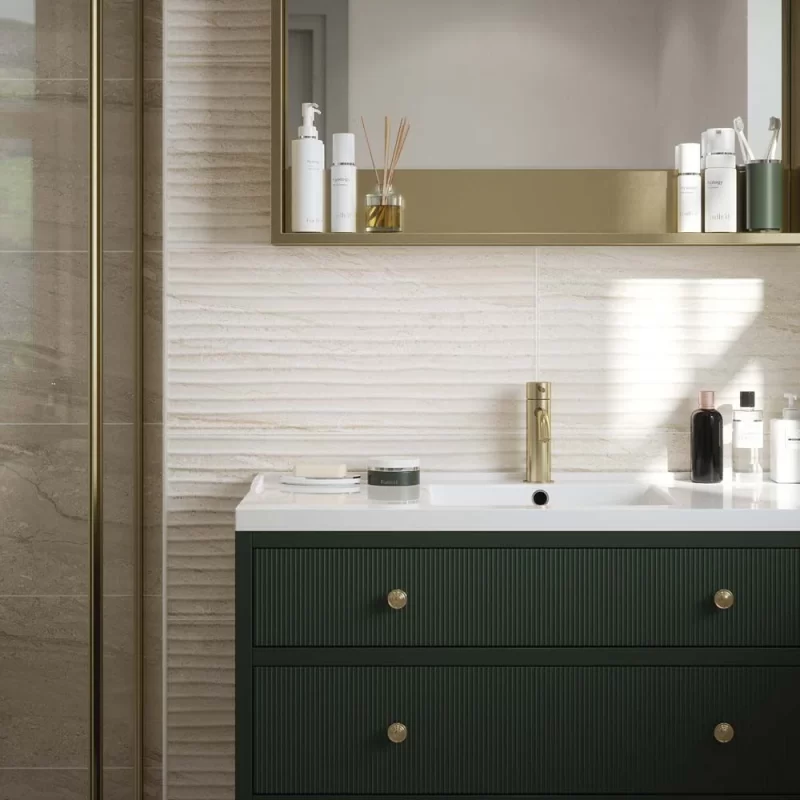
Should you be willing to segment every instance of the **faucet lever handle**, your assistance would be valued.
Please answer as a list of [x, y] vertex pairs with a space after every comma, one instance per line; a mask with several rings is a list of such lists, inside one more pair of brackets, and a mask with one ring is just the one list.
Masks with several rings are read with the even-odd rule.
[[549, 414], [541, 408], [535, 408], [535, 414], [537, 425], [537, 437], [540, 442], [551, 442], [551, 424]]

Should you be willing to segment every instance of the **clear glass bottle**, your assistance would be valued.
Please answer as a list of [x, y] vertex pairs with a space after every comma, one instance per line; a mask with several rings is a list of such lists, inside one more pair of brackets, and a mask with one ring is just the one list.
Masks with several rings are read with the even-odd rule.
[[755, 408], [755, 391], [742, 391], [740, 395], [740, 408], [734, 409], [733, 418], [732, 464], [735, 479], [743, 481], [761, 480], [763, 473], [762, 457], [764, 444], [763, 411]]

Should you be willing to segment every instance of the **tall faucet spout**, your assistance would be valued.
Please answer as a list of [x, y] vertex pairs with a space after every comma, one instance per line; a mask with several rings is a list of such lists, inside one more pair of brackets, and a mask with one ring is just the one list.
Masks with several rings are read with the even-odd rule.
[[531, 382], [526, 385], [526, 483], [552, 483], [551, 470], [551, 451], [552, 435], [551, 412], [551, 384], [547, 382]]

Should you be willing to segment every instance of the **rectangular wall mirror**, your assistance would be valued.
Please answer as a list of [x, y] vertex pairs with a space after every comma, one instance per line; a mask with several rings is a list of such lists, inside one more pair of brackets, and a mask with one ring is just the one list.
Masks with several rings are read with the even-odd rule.
[[[493, 241], [610, 242], [695, 244], [793, 242], [794, 220], [792, 204], [793, 101], [800, 79], [794, 79], [799, 0], [272, 0], [283, 34], [273, 46], [282, 73], [274, 101], [273, 129], [281, 134], [273, 149], [276, 173], [275, 243], [365, 243]], [[678, 221], [677, 144], [700, 143], [702, 131], [731, 128], [740, 116], [754, 161], [781, 161], [772, 171], [772, 192], [780, 191], [781, 222], [748, 235], [754, 224], [747, 217], [746, 156], [735, 136], [738, 220], [724, 231], [683, 233]], [[293, 142], [302, 135], [304, 103], [317, 103], [322, 114], [313, 115], [325, 168], [323, 230], [306, 231], [292, 220], [293, 192], [305, 204], [306, 149], [300, 149], [301, 169], [293, 163]], [[355, 233], [332, 233], [331, 176], [335, 133], [355, 134], [353, 162], [357, 169]], [[402, 233], [366, 233], [368, 193], [384, 193], [384, 159], [391, 163], [401, 119], [411, 123], [392, 181], [392, 194], [403, 197]], [[385, 159], [385, 119], [393, 130]], [[781, 119], [781, 131], [770, 131], [770, 118]], [[371, 158], [362, 118], [372, 146]]]

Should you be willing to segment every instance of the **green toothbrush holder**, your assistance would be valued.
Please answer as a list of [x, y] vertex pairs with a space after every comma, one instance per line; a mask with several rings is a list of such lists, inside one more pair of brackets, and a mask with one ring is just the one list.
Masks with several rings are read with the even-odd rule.
[[748, 232], [777, 232], [781, 230], [783, 221], [784, 175], [783, 165], [781, 161], [760, 160], [751, 162], [746, 166], [746, 226]]

